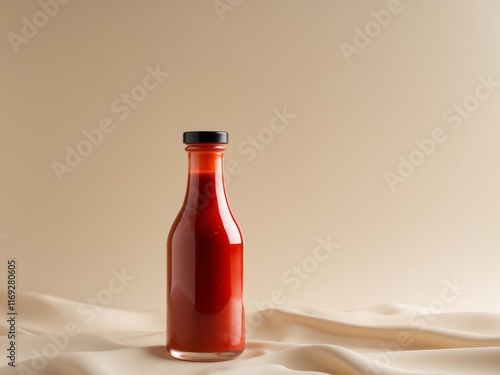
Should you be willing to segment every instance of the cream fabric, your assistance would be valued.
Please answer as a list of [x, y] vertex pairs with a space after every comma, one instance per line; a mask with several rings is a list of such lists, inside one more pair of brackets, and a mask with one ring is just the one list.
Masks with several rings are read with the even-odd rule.
[[[6, 319], [0, 320], [2, 352], [0, 374], [80, 375], [199, 374], [221, 375], [232, 374], [238, 375], [263, 374], [275, 375], [288, 374], [427, 374], [500, 375], [500, 314], [473, 312], [433, 313], [417, 306], [388, 304], [346, 312], [329, 311], [311, 308], [281, 309], [261, 311], [247, 315], [247, 348], [239, 358], [233, 361], [210, 363], [197, 363], [177, 361], [169, 358], [164, 350], [165, 334], [165, 311], [133, 312], [80, 304], [76, 302], [37, 293], [19, 292], [17, 299], [17, 317], [16, 368], [8, 367], [6, 355], [9, 342], [6, 336], [9, 326]], [[6, 295], [3, 291], [1, 300], [5, 301]], [[4, 304], [3, 317], [7, 317]]]

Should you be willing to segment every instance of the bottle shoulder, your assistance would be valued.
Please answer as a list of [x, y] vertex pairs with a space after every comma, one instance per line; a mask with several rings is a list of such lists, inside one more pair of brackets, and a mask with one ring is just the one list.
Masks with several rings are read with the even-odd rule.
[[232, 213], [228, 205], [221, 207], [211, 205], [200, 209], [194, 209], [187, 205], [183, 205], [178, 214], [171, 227], [169, 235], [169, 240], [176, 236], [196, 236], [200, 237], [207, 236], [217, 236], [226, 237], [230, 244], [243, 243], [243, 236], [240, 227]]

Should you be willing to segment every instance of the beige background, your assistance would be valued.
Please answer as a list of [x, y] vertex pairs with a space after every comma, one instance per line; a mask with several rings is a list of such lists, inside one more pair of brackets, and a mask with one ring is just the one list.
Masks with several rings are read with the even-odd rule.
[[[1, 1], [0, 6], [1, 43], [0, 224], [1, 274], [5, 274], [7, 258], [17, 257], [19, 288], [81, 301], [104, 295], [114, 271], [124, 269], [136, 278], [106, 303], [114, 307], [143, 310], [165, 306], [165, 238], [185, 193], [186, 162], [180, 135], [184, 130], [207, 129], [227, 130], [231, 137], [226, 159], [240, 164], [228, 187], [229, 200], [246, 238], [246, 304], [249, 312], [273, 295], [280, 306], [310, 305], [334, 309], [348, 309], [388, 302], [410, 303], [439, 308], [499, 311], [500, 183], [497, 170], [500, 153], [500, 87], [492, 87], [489, 98], [473, 102], [479, 76], [500, 83], [500, 3], [496, 1], [402, 1], [386, 26], [377, 28], [373, 14], [393, 5], [391, 1], [360, 1], [220, 0], [219, 16], [212, 1], [72, 1], [65, 4], [15, 53], [8, 33], [22, 35], [23, 19], [44, 23], [41, 5], [30, 1]], [[436, 128], [442, 128], [447, 138], [403, 183], [397, 183], [393, 193], [383, 175], [387, 171], [396, 173], [400, 155], [407, 159], [416, 148], [414, 140], [428, 138]], [[115, 129], [59, 183], [52, 162], [65, 163], [66, 146], [74, 148], [85, 138], [81, 131], [94, 129], [108, 117]], [[248, 136], [266, 137], [273, 110], [285, 109], [296, 117], [250, 160]], [[112, 103], [133, 89], [148, 96], [122, 120], [112, 109]], [[466, 100], [477, 105], [458, 130], [443, 119], [443, 113]], [[341, 245], [328, 259], [316, 265], [306, 258], [314, 254], [317, 238], [329, 237]], [[367, 27], [375, 36], [348, 61], [340, 48], [342, 42], [354, 45], [356, 34]], [[311, 271], [295, 291], [281, 277], [305, 261]], [[147, 66], [169, 73], [152, 91], [140, 90]], [[465, 286], [457, 298], [442, 300], [449, 280]]]

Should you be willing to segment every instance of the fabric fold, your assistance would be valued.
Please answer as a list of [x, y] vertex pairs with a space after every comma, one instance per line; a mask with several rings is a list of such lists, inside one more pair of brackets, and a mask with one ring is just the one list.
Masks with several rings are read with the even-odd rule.
[[[0, 375], [23, 374], [49, 375], [160, 374], [226, 375], [267, 374], [271, 375], [294, 374], [332, 374], [361, 375], [376, 374], [399, 375], [461, 375], [498, 375], [500, 371], [500, 314], [476, 312], [451, 312], [435, 313], [418, 306], [394, 304], [387, 304], [349, 311], [332, 311], [310, 307], [264, 310], [247, 314], [247, 349], [238, 359], [227, 362], [205, 363], [184, 362], [171, 359], [165, 352], [165, 309], [135, 312], [90, 305], [38, 293], [18, 292], [18, 313], [16, 323], [16, 367], [9, 366], [6, 356], [1, 357]], [[0, 343], [4, 353], [11, 343], [7, 336], [10, 326], [5, 318], [0, 323]]]

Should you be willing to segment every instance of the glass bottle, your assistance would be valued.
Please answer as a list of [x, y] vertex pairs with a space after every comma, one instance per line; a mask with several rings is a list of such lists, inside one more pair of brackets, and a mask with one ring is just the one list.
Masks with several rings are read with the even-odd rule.
[[212, 131], [184, 132], [183, 138], [188, 156], [188, 178], [186, 195], [182, 206], [171, 228], [167, 242], [167, 349], [172, 358], [195, 361], [217, 361], [233, 359], [243, 352], [245, 344], [244, 329], [243, 284], [243, 239], [241, 231], [230, 209], [225, 192], [223, 158], [229, 136], [226, 132]]

